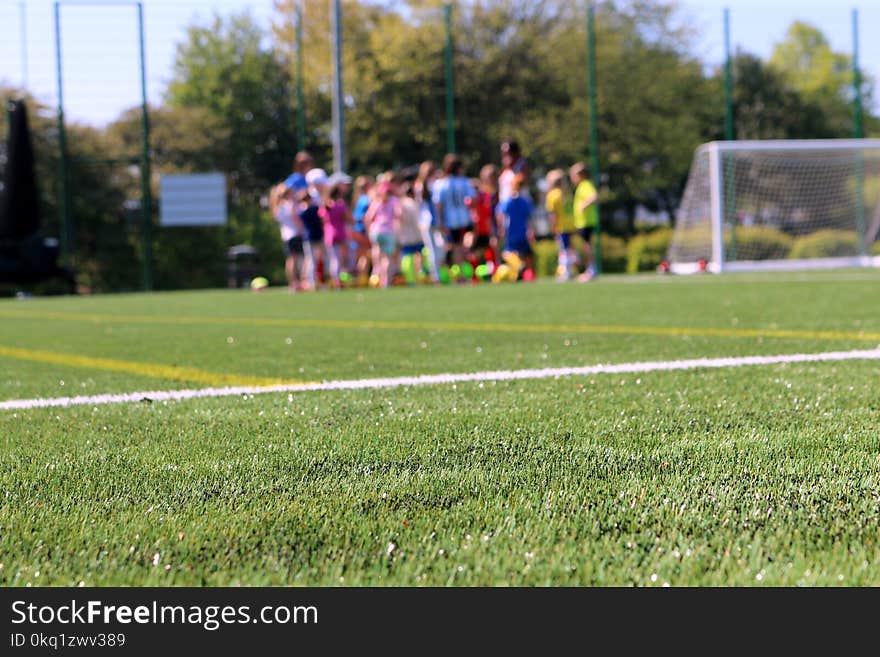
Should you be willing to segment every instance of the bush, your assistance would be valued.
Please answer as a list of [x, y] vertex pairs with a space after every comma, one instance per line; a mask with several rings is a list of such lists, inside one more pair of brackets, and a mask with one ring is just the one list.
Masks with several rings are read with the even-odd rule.
[[[793, 238], [777, 229], [767, 226], [749, 226], [745, 227], [737, 227], [735, 231], [737, 255], [737, 260], [760, 260], [783, 259], [787, 257], [792, 247]], [[725, 246], [730, 258], [732, 245], [729, 236], [725, 241]]]
[[600, 241], [601, 269], [602, 273], [622, 273], [626, 271], [627, 263], [627, 243], [623, 238], [617, 237], [607, 234], [600, 234]]
[[880, 256], [880, 241], [877, 241], [872, 244], [871, 249], [870, 251], [871, 255]]
[[633, 273], [648, 271], [656, 271], [659, 265], [666, 257], [673, 232], [671, 228], [663, 228], [647, 233], [641, 233], [630, 240], [627, 249], [627, 257], [626, 272]]
[[558, 245], [556, 240], [541, 239], [543, 240], [535, 240], [532, 245], [532, 249], [534, 254], [534, 264], [536, 276], [541, 277], [554, 276], [556, 272], [558, 259]]
[[[725, 251], [729, 260], [735, 255], [737, 260], [757, 260], [782, 259], [787, 258], [794, 240], [785, 233], [769, 226], [738, 226], [735, 231], [735, 240], [731, 239], [731, 234], [728, 230], [725, 234]], [[695, 261], [700, 259], [711, 260], [712, 254], [712, 231], [706, 224], [681, 231], [676, 237], [677, 250], [686, 260]]]
[[[621, 273], [626, 271], [627, 252], [626, 241], [622, 238], [606, 234], [600, 234], [601, 272], [606, 273]], [[534, 254], [535, 266], [535, 272], [537, 276], [555, 276], [558, 268], [558, 241], [541, 239], [534, 242], [532, 246]], [[583, 240], [575, 234], [572, 238], [573, 247], [583, 258]]]
[[794, 241], [788, 257], [795, 259], [854, 256], [860, 253], [860, 242], [858, 234], [854, 231], [832, 230], [823, 230], [801, 237]]
[[194, 227], [161, 227], [154, 233], [155, 287], [160, 290], [177, 289], [221, 288], [227, 286], [227, 250], [235, 244], [247, 244], [255, 247], [259, 252], [261, 263], [261, 274], [269, 279], [271, 284], [286, 284], [283, 247], [277, 222], [266, 212], [254, 205], [230, 206], [227, 224], [222, 226]]

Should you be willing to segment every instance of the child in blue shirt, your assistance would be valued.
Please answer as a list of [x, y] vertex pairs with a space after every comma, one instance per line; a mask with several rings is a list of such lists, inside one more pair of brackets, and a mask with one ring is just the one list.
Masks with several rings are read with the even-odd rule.
[[534, 210], [533, 204], [521, 191], [525, 183], [525, 176], [517, 174], [513, 182], [513, 193], [511, 197], [499, 204], [497, 214], [499, 225], [499, 241], [504, 243], [503, 251], [505, 255], [515, 255], [524, 263], [519, 274], [528, 269], [533, 269], [533, 255], [530, 243], [530, 234], [529, 223]]

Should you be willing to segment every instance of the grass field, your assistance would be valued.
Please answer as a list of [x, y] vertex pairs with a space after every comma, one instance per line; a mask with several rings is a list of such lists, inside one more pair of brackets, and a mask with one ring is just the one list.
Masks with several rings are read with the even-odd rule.
[[[395, 585], [880, 586], [880, 360], [875, 358], [481, 381], [365, 389], [300, 391], [297, 383], [690, 359], [868, 350], [880, 347], [880, 271], [686, 277], [606, 276], [588, 285], [532, 284], [327, 292], [308, 295], [230, 290], [0, 301], [0, 402], [139, 392], [134, 403], [87, 403], [63, 407], [0, 408], [0, 585]], [[149, 396], [157, 391], [285, 384], [289, 390], [162, 402]]]

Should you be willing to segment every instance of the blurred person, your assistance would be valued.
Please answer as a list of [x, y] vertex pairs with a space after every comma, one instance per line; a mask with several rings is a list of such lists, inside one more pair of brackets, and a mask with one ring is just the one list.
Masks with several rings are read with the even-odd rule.
[[347, 183], [345, 178], [337, 177], [336, 182], [331, 183], [327, 189], [326, 196], [318, 211], [323, 223], [324, 239], [327, 254], [328, 270], [327, 274], [329, 280], [334, 287], [341, 288], [343, 283], [342, 273], [346, 271], [346, 264], [348, 260], [348, 241], [349, 229], [354, 224], [352, 214], [345, 199]]
[[269, 197], [269, 210], [279, 225], [285, 256], [285, 273], [289, 291], [297, 291], [301, 283], [301, 270], [304, 258], [303, 237], [305, 230], [301, 220], [296, 210], [293, 189], [284, 182], [280, 182], [271, 189]]
[[435, 182], [432, 193], [432, 198], [435, 206], [438, 228], [445, 233], [449, 246], [449, 266], [460, 265], [464, 260], [465, 249], [464, 244], [464, 237], [472, 228], [471, 214], [468, 207], [469, 199], [476, 198], [476, 191], [470, 181], [464, 174], [464, 163], [457, 155], [450, 153], [444, 157], [442, 168], [444, 175]]
[[440, 282], [439, 267], [442, 263], [441, 258], [445, 250], [445, 243], [442, 233], [437, 226], [436, 213], [432, 198], [432, 187], [438, 175], [438, 169], [434, 161], [426, 160], [420, 164], [416, 178], [413, 184], [414, 199], [419, 203], [420, 210], [419, 217], [419, 225], [425, 247], [425, 253], [431, 282], [436, 284]]
[[306, 174], [314, 165], [314, 160], [311, 154], [306, 151], [299, 151], [295, 156], [293, 166], [293, 171], [284, 182], [293, 190], [294, 194], [304, 189], [309, 188], [305, 178]]
[[324, 243], [324, 237], [323, 222], [319, 213], [319, 207], [309, 189], [302, 189], [297, 196], [297, 204], [298, 214], [305, 228], [304, 251], [305, 255], [303, 271], [303, 289], [316, 289], [321, 281], [319, 274], [319, 265], [323, 267], [327, 260], [326, 249]]
[[352, 211], [353, 223], [349, 236], [354, 246], [354, 268], [357, 273], [359, 285], [366, 286], [369, 277], [371, 244], [367, 234], [364, 218], [372, 200], [375, 185], [372, 177], [367, 175], [360, 175], [355, 179], [353, 195], [354, 199], [354, 206]]
[[379, 287], [385, 288], [389, 286], [391, 272], [394, 266], [398, 253], [398, 247], [396, 237], [401, 215], [401, 208], [400, 201], [394, 193], [393, 185], [389, 182], [385, 182], [378, 185], [378, 193], [370, 205], [364, 219], [372, 245], [372, 258], [373, 272], [378, 278]]
[[420, 206], [415, 197], [414, 184], [407, 182], [402, 185], [400, 198], [401, 208], [400, 218], [397, 235], [397, 239], [400, 246], [401, 259], [412, 258], [413, 284], [422, 278], [423, 265], [422, 252], [424, 246], [419, 222]]
[[524, 175], [517, 174], [513, 180], [512, 191], [512, 196], [499, 204], [497, 212], [499, 227], [499, 240], [503, 240], [503, 260], [508, 261], [518, 262], [517, 278], [521, 278], [526, 270], [533, 269], [533, 252], [531, 247], [530, 222], [534, 209], [532, 202], [526, 195], [521, 193], [527, 183]]
[[399, 182], [397, 174], [391, 170], [386, 170], [378, 175], [376, 178], [376, 184], [381, 185], [386, 183], [390, 184], [395, 188], [394, 191], [396, 194], [396, 187]]
[[497, 245], [495, 217], [495, 212], [497, 204], [498, 176], [497, 167], [493, 164], [486, 164], [481, 168], [479, 177], [476, 182], [477, 196], [469, 203], [474, 228], [472, 241], [469, 247], [478, 261], [497, 263], [496, 253]]
[[551, 230], [556, 236], [559, 252], [557, 274], [557, 280], [564, 281], [570, 280], [572, 271], [578, 260], [577, 253], [571, 238], [576, 233], [573, 211], [573, 202], [566, 185], [567, 178], [565, 172], [561, 169], [553, 169], [546, 174], [547, 192], [545, 199], [545, 207], [547, 211]]
[[499, 203], [509, 199], [513, 192], [513, 182], [516, 175], [522, 175], [525, 181], [520, 191], [521, 195], [527, 196], [531, 199], [529, 188], [531, 169], [529, 163], [523, 156], [518, 142], [509, 138], [502, 141], [500, 148], [502, 169], [498, 178], [498, 199]]
[[587, 167], [583, 162], [577, 162], [569, 168], [569, 177], [572, 184], [575, 188], [573, 202], [574, 227], [584, 243], [585, 263], [585, 271], [576, 278], [580, 282], [586, 282], [595, 277], [595, 269], [593, 257], [592, 238], [594, 231], [598, 229], [599, 224], [598, 205], [597, 207], [598, 194], [595, 187], [589, 179]]
[[305, 175], [305, 180], [311, 193], [315, 203], [320, 206], [325, 199], [328, 186], [328, 177], [325, 171], [320, 168], [311, 168]]

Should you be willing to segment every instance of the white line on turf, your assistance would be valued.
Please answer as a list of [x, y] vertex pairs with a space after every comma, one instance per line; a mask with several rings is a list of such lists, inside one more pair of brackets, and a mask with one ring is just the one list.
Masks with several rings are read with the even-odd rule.
[[505, 381], [605, 374], [642, 373], [649, 372], [815, 362], [857, 360], [880, 360], [880, 348], [871, 350], [840, 351], [819, 353], [692, 359], [688, 360], [636, 362], [575, 367], [492, 371], [469, 373], [452, 373], [386, 378], [329, 381], [312, 383], [253, 386], [216, 387], [199, 389], [154, 391], [86, 396], [11, 400], [0, 402], [0, 410], [9, 410], [48, 407], [64, 407], [78, 405], [94, 405], [151, 401], [162, 401], [268, 393], [337, 390], [375, 389], [407, 386], [437, 385], [466, 382]]

